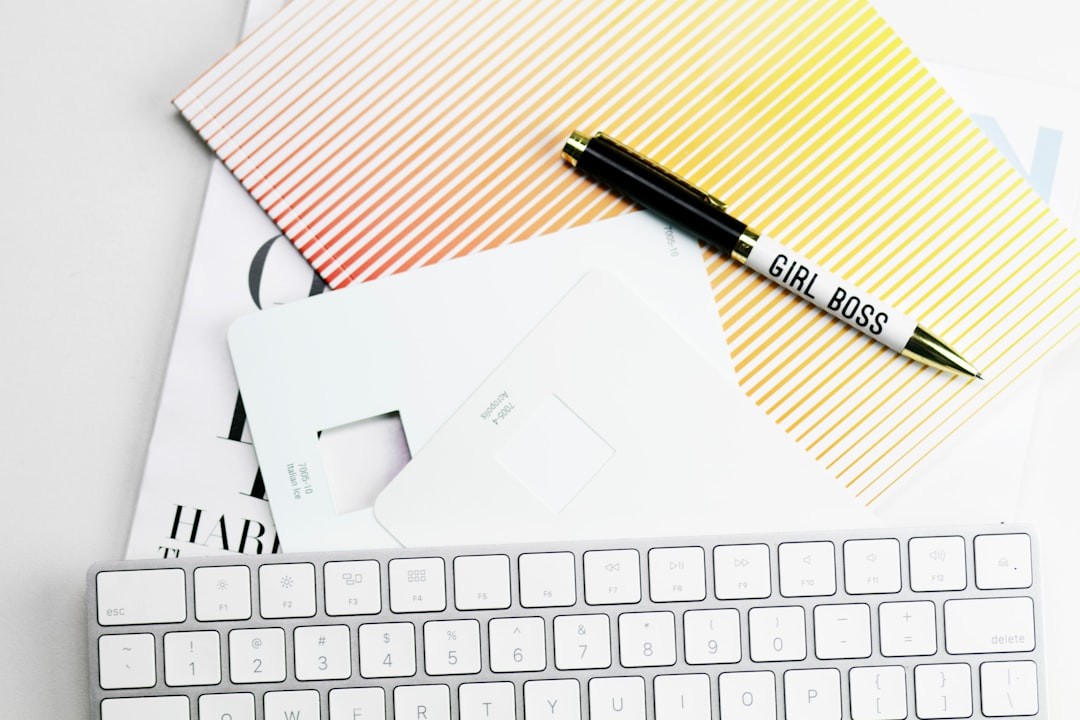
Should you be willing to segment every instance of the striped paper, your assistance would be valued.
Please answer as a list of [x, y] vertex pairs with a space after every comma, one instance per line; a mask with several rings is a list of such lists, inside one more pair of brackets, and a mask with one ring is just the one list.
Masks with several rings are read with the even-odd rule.
[[726, 200], [735, 215], [911, 315], [984, 371], [985, 383], [952, 377], [904, 359], [724, 258], [704, 254], [742, 389], [852, 492], [871, 504], [1041, 357], [1076, 329], [1080, 264], [1076, 242], [864, 0], [736, 1], [711, 3], [293, 2], [203, 75], [174, 101], [179, 109], [315, 268], [335, 288], [631, 211], [627, 204], [573, 171], [558, 156], [569, 130], [605, 130]]

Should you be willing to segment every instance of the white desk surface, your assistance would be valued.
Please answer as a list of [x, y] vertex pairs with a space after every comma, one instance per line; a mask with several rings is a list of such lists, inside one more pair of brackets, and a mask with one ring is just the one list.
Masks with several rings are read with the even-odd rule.
[[[4, 473], [0, 544], [6, 554], [0, 581], [0, 707], [7, 718], [87, 716], [84, 573], [92, 561], [120, 558], [154, 419], [210, 161], [208, 151], [171, 108], [168, 100], [237, 41], [243, 13], [241, 0], [113, 1], [90, 3], [0, 2], [0, 139], [0, 198], [5, 222], [0, 263], [0, 457]], [[876, 0], [877, 5], [921, 57], [1080, 89], [1080, 45], [1074, 40], [1080, 14], [1072, 0]]]

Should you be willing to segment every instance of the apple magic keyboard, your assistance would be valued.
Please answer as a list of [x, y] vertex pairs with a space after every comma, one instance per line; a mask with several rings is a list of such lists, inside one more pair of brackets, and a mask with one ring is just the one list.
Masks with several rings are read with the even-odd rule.
[[87, 595], [92, 719], [113, 720], [883, 720], [959, 718], [1047, 718], [1036, 537], [1022, 526], [991, 526], [606, 541], [179, 559], [102, 563], [89, 570]]

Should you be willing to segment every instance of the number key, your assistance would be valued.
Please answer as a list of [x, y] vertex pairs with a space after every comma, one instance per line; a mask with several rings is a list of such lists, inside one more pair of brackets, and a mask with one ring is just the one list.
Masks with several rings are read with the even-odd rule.
[[800, 605], [787, 607], [753, 608], [749, 611], [750, 653], [753, 662], [763, 662], [801, 660], [806, 658], [806, 636], [805, 611]]
[[739, 610], [729, 609], [694, 610], [684, 613], [684, 632], [686, 663], [693, 664], [735, 663], [741, 661], [741, 640]]
[[230, 675], [233, 684], [283, 682], [286, 676], [285, 655], [285, 639], [284, 630], [280, 628], [235, 629], [229, 633]]
[[429, 622], [424, 625], [424, 642], [426, 671], [428, 675], [474, 674], [481, 670], [479, 624], [476, 620], [457, 620], [455, 621], [437, 621]]
[[675, 625], [674, 614], [670, 612], [643, 612], [641, 613], [624, 613], [619, 616], [619, 643], [621, 664], [625, 667], [669, 666], [674, 664], [676, 659], [675, 642]]
[[359, 629], [359, 642], [360, 674], [366, 678], [397, 677], [413, 676], [416, 672], [415, 649], [415, 632], [413, 624], [408, 622], [378, 623], [361, 625]]
[[217, 685], [220, 681], [221, 677], [219, 635], [216, 631], [196, 631], [192, 632], [175, 632], [164, 634], [165, 675], [166, 685], [173, 686]]
[[611, 655], [610, 626], [608, 616], [603, 614], [593, 615], [559, 616], [554, 619], [555, 659], [556, 667], [562, 670], [575, 669], [606, 668], [611, 665]]
[[350, 631], [346, 625], [299, 627], [294, 630], [295, 675], [298, 680], [348, 679], [351, 675]]
[[544, 619], [537, 617], [497, 618], [490, 621], [488, 629], [490, 648], [490, 667], [493, 672], [524, 672], [545, 670], [546, 666], [546, 649]]

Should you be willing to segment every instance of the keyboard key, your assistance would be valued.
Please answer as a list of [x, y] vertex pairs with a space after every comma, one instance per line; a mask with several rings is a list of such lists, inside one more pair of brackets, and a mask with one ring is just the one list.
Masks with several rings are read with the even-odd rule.
[[455, 620], [425, 622], [424, 629], [425, 666], [428, 675], [443, 675], [474, 674], [480, 672], [481, 666], [480, 633], [479, 624], [477, 620]]
[[321, 718], [321, 708], [319, 690], [292, 690], [290, 691], [269, 691], [263, 696], [264, 712], [264, 718], [271, 719], [276, 718], [302, 720], [306, 718]]
[[352, 688], [334, 689], [329, 692], [329, 700], [330, 720], [386, 720], [386, 713], [385, 694], [383, 689], [378, 687], [366, 687], [364, 688]]
[[115, 698], [105, 699], [101, 705], [101, 720], [146, 720], [151, 717], [155, 720], [191, 720], [188, 698], [181, 696], [166, 696], [164, 697], [125, 698]]
[[880, 645], [882, 655], [889, 657], [934, 655], [937, 651], [936, 609], [933, 601], [913, 601], [905, 602], [882, 603], [879, 607]]
[[1032, 599], [1027, 597], [1009, 598], [986, 598], [951, 600], [944, 603], [946, 649], [949, 654], [993, 653], [1027, 651], [1033, 650], [1035, 645], [1034, 628], [1034, 608]]
[[715, 594], [718, 599], [754, 599], [767, 598], [771, 594], [770, 555], [768, 546], [763, 544], [717, 546], [713, 551], [715, 586]]
[[285, 637], [284, 630], [280, 628], [259, 628], [257, 629], [236, 629], [229, 632], [230, 676], [233, 684], [282, 682], [286, 676], [285, 649]]
[[399, 686], [394, 689], [394, 720], [450, 720], [449, 686], [440, 684], [430, 685]]
[[836, 590], [836, 577], [834, 547], [830, 541], [812, 542], [781, 543], [778, 552], [779, 559], [780, 589], [782, 596], [789, 597], [826, 596], [834, 594]]
[[215, 685], [221, 682], [221, 658], [219, 633], [215, 631], [167, 632], [164, 637], [165, 679], [166, 684], [173, 687], [182, 686]]
[[316, 611], [315, 588], [315, 567], [309, 563], [293, 563], [262, 565], [259, 569], [260, 605], [260, 615], [266, 619], [305, 617], [312, 617]]
[[806, 657], [806, 633], [804, 608], [797, 606], [788, 607], [752, 608], [749, 612], [750, 648], [751, 659], [756, 662], [763, 662], [801, 660]]
[[637, 603], [641, 601], [641, 587], [639, 557], [637, 550], [611, 550], [609, 551], [591, 551], [584, 553], [585, 595], [587, 604], [594, 605]]
[[989, 717], [1031, 716], [1039, 712], [1037, 669], [1034, 661], [1011, 661], [1009, 662], [985, 662], [980, 665], [980, 684], [982, 692], [982, 713]]
[[295, 628], [294, 637], [295, 676], [300, 681], [337, 679], [347, 679], [352, 675], [350, 631], [349, 627], [344, 625], [312, 626]]
[[640, 677], [615, 677], [613, 678], [593, 678], [589, 680], [589, 720], [645, 720], [645, 694], [644, 679]]
[[623, 613], [618, 618], [620, 661], [623, 667], [652, 667], [673, 665], [676, 660], [675, 617], [672, 612], [645, 612], [641, 613]]
[[558, 616], [554, 621], [555, 666], [561, 670], [606, 668], [611, 665], [611, 647], [609, 618], [606, 614], [588, 615]]
[[784, 700], [787, 720], [839, 720], [841, 716], [841, 699], [840, 672], [835, 669], [810, 669], [806, 670], [790, 670], [784, 673]]
[[711, 720], [711, 684], [708, 674], [691, 674], [689, 675], [669, 675], [657, 676], [654, 681], [655, 720]]
[[748, 672], [729, 672], [721, 673], [718, 680], [720, 717], [724, 720], [777, 720], [775, 676], [771, 671], [750, 671]]
[[197, 619], [204, 622], [227, 620], [245, 620], [251, 618], [251, 593], [250, 570], [247, 566], [199, 567], [193, 573], [195, 592], [195, 614]]
[[1032, 583], [1032, 571], [1030, 537], [1026, 534], [978, 535], [974, 540], [976, 585], [981, 589], [1029, 588]]
[[323, 570], [326, 614], [336, 616], [378, 614], [382, 608], [380, 572], [379, 563], [373, 560], [361, 560], [357, 561], [329, 562], [325, 564]]
[[99, 683], [103, 689], [149, 688], [156, 684], [156, 665], [155, 642], [153, 634], [138, 634], [112, 635], [101, 636], [98, 641]]
[[493, 609], [509, 609], [511, 602], [510, 575], [510, 564], [509, 557], [504, 555], [488, 555], [484, 556], [462, 556], [454, 559], [455, 606], [460, 610]]
[[567, 552], [533, 553], [522, 554], [519, 558], [519, 575], [521, 603], [524, 608], [572, 606], [576, 601], [576, 578], [574, 566], [574, 554]]
[[871, 636], [870, 607], [865, 604], [844, 604], [840, 605], [821, 605], [814, 608], [815, 655], [820, 659], [845, 659], [870, 657], [871, 651]]
[[406, 677], [414, 675], [416, 671], [415, 642], [415, 629], [412, 623], [405, 622], [395, 623], [376, 623], [361, 625], [358, 632], [359, 646], [360, 674], [365, 678]]
[[853, 594], [896, 593], [901, 590], [900, 544], [896, 539], [875, 539], [871, 540], [855, 540], [844, 542], [845, 587], [847, 592]]
[[150, 570], [110, 571], [98, 573], [96, 577], [98, 623], [103, 626], [178, 623], [187, 619], [185, 575], [183, 569], [156, 569]]
[[971, 667], [965, 663], [945, 664], [922, 665], [915, 667], [915, 693], [916, 715], [923, 720], [934, 720], [948, 718], [969, 718], [972, 714]]
[[516, 704], [514, 683], [509, 682], [488, 682], [484, 683], [465, 683], [459, 686], [459, 720], [517, 720]]
[[255, 720], [255, 699], [252, 693], [225, 693], [223, 694], [205, 694], [200, 696], [198, 702], [199, 718], [206, 720]]
[[653, 602], [701, 601], [706, 597], [704, 551], [701, 547], [680, 547], [678, 548], [653, 548], [648, 553], [650, 596]]
[[389, 564], [390, 604], [392, 611], [396, 613], [423, 612], [436, 612], [446, 609], [446, 595], [445, 566], [442, 558], [408, 558], [391, 560]]
[[910, 583], [912, 590], [920, 592], [962, 590], [966, 588], [967, 582], [964, 538], [957, 536], [911, 538], [909, 545]]
[[872, 667], [853, 668], [849, 675], [852, 720], [903, 720], [908, 717], [906, 679], [905, 669], [899, 666]]
[[542, 680], [525, 682], [524, 688], [525, 720], [581, 720], [581, 705], [579, 683], [574, 679], [562, 679], [560, 680]]
[[684, 635], [686, 663], [693, 665], [740, 662], [741, 658], [741, 647], [739, 611], [734, 609], [715, 609], [713, 610], [692, 610], [684, 613]]
[[492, 619], [489, 623], [490, 668], [494, 672], [524, 672], [545, 670], [547, 664], [544, 619], [537, 617], [503, 618]]

